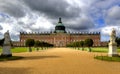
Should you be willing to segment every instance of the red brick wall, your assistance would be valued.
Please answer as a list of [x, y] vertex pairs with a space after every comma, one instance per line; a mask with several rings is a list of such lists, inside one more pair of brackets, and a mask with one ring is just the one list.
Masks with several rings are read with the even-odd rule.
[[80, 41], [84, 41], [85, 39], [89, 39], [88, 38], [93, 40], [94, 42], [93, 46], [100, 46], [100, 35], [94, 34], [96, 35], [71, 35], [71, 42]]
[[93, 47], [94, 46], [101, 46], [100, 39], [100, 34], [88, 34], [90, 35], [86, 34], [74, 34], [60, 33], [46, 34], [28, 34], [20, 33], [20, 44], [21, 46], [25, 46], [25, 41], [28, 39], [34, 39], [35, 41], [39, 40], [40, 41], [49, 42], [47, 43], [55, 44], [53, 45], [57, 47], [62, 46], [66, 46], [66, 44], [70, 44], [68, 43], [78, 41], [83, 41], [88, 38], [93, 39], [94, 43]]

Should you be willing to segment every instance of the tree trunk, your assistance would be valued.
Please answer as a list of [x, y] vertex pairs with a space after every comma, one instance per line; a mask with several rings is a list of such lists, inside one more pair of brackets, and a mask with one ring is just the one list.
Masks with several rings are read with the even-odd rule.
[[39, 47], [36, 47], [35, 50], [38, 51], [39, 49]]
[[78, 51], [79, 49], [81, 47], [78, 47]]
[[88, 48], [88, 52], [91, 52], [91, 48], [89, 46]]
[[84, 51], [84, 47], [82, 47], [82, 51]]
[[30, 52], [32, 52], [32, 48], [30, 46], [28, 50]]

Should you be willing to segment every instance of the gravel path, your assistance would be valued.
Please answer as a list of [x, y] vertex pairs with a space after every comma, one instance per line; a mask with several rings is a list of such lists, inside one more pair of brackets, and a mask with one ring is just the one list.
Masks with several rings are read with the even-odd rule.
[[3, 62], [0, 62], [0, 74], [120, 74], [120, 63], [118, 62], [110, 62], [102, 61], [94, 59], [94, 55], [107, 55], [103, 53], [92, 53], [84, 51], [69, 49], [71, 48], [54, 48], [50, 49], [36, 52], [30, 52], [32, 53], [27, 52], [23, 53], [15, 53], [12, 55], [17, 56], [21, 56], [26, 57], [20, 60], [10, 61]]

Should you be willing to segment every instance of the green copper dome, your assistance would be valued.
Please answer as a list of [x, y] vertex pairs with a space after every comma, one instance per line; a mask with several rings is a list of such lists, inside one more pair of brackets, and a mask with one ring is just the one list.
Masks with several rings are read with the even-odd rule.
[[55, 28], [55, 33], [66, 33], [65, 28], [65, 27], [62, 23], [61, 18], [59, 18], [59, 21]]

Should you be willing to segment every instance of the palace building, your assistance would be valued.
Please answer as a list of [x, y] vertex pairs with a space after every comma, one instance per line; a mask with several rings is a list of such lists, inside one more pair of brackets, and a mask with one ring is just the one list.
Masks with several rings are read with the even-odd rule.
[[56, 47], [65, 47], [67, 44], [78, 41], [84, 41], [84, 40], [89, 38], [93, 40], [94, 42], [93, 46], [101, 46], [100, 37], [100, 32], [77, 32], [71, 33], [66, 31], [66, 28], [63, 24], [61, 20], [61, 18], [59, 18], [59, 20], [56, 26], [55, 25], [55, 29], [54, 32], [50, 32], [38, 33], [40, 32], [36, 33], [37, 32], [33, 33], [20, 32], [20, 42], [17, 42], [13, 43], [15, 47], [16, 46], [25, 46], [25, 41], [28, 39], [34, 39], [35, 41], [39, 40], [37, 41], [42, 41], [52, 44]]

